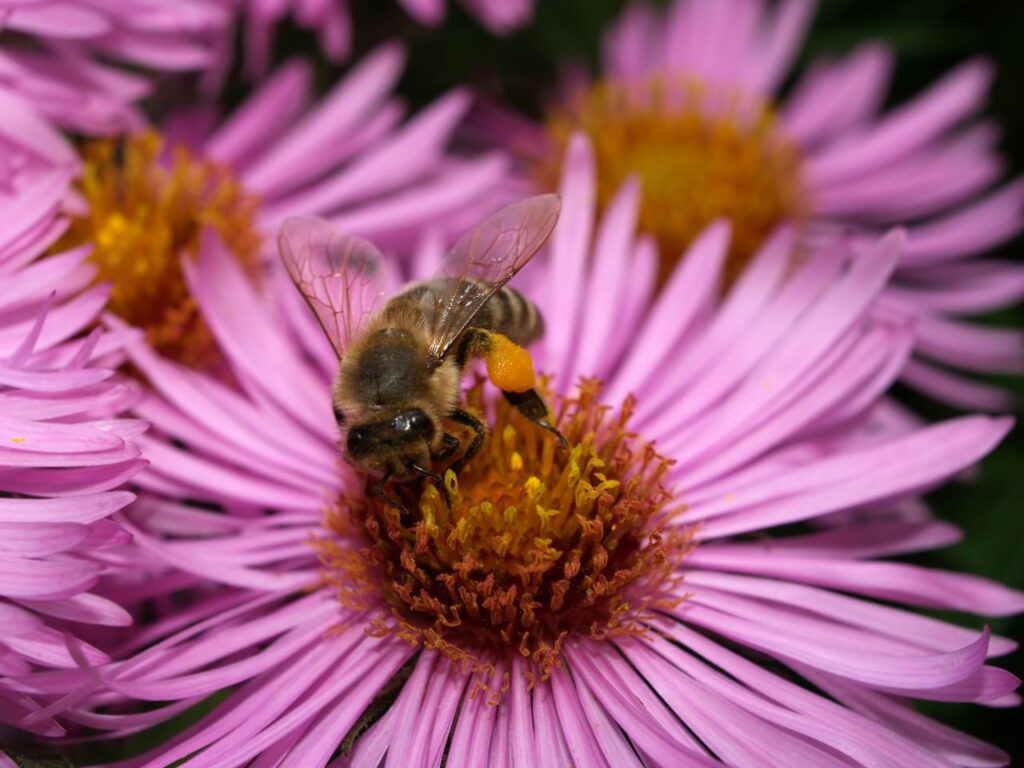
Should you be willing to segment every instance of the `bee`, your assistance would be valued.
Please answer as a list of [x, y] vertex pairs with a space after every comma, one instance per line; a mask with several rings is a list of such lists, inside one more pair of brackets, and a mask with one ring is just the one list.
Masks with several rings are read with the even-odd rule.
[[[506, 284], [539, 251], [553, 230], [560, 210], [560, 197], [548, 193], [504, 207], [460, 239], [445, 257], [435, 277], [412, 285], [387, 301], [383, 256], [370, 242], [343, 232], [329, 222], [313, 217], [291, 217], [282, 224], [278, 245], [287, 272], [322, 326], [340, 362], [332, 393], [334, 414], [343, 435], [342, 449], [345, 460], [379, 478], [371, 491], [402, 512], [405, 508], [386, 491], [389, 482], [407, 482], [419, 477], [433, 478], [450, 503], [442, 477], [433, 468], [449, 459], [456, 474], [479, 451], [488, 431], [481, 420], [462, 406], [461, 381], [470, 361], [481, 358], [486, 362], [489, 378], [520, 413], [566, 445], [565, 440], [549, 420], [548, 409], [537, 391], [532, 360], [524, 347], [542, 336], [545, 325], [537, 306]], [[465, 445], [456, 432], [472, 436]]]

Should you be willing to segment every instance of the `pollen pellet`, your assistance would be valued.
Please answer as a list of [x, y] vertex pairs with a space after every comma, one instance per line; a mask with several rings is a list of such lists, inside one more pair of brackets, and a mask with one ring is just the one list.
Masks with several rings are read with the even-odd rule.
[[[618, 413], [598, 404], [598, 383], [587, 381], [576, 398], [564, 400], [553, 412], [560, 414], [558, 426], [574, 449], [548, 453], [541, 447], [552, 441], [500, 398], [488, 409], [481, 381], [467, 394], [467, 405], [480, 413], [495, 413], [490, 438], [457, 476], [450, 470], [444, 474], [452, 508], [427, 480], [393, 487], [407, 508], [421, 510], [416, 516], [399, 516], [395, 509], [372, 498], [348, 503], [348, 517], [335, 513], [327, 522], [338, 537], [318, 546], [328, 581], [336, 584], [341, 601], [351, 600], [356, 580], [367, 590], [383, 590], [398, 622], [397, 632], [405, 639], [435, 649], [471, 667], [503, 653], [528, 656], [539, 679], [547, 677], [559, 662], [562, 644], [575, 634], [598, 638], [645, 632], [644, 613], [672, 603], [677, 564], [687, 551], [689, 533], [685, 526], [666, 524], [679, 510], [667, 506], [671, 496], [661, 484], [669, 462], [626, 428], [633, 402], [629, 399]], [[340, 553], [336, 542], [352, 524], [368, 542]]]
[[523, 392], [535, 387], [536, 378], [532, 358], [527, 350], [500, 334], [492, 334], [490, 338], [490, 347], [486, 356], [488, 375], [493, 384], [503, 391], [516, 392]]

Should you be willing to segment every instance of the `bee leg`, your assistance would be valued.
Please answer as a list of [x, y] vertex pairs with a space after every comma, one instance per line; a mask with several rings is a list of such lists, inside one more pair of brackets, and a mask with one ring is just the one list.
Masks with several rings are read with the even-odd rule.
[[442, 435], [442, 448], [435, 454], [431, 458], [437, 461], [442, 461], [452, 456], [462, 443], [453, 435], [447, 432]]
[[521, 392], [503, 391], [506, 400], [524, 416], [531, 421], [556, 436], [562, 448], [568, 448], [568, 442], [560, 432], [548, 419], [548, 410], [546, 404], [534, 388]]
[[401, 515], [408, 515], [409, 511], [403, 504], [388, 493], [385, 487], [393, 473], [388, 470], [371, 489], [371, 493], [399, 511]]
[[433, 472], [414, 463], [410, 463], [408, 467], [419, 474], [434, 480], [437, 484], [439, 490], [445, 500], [447, 508], [451, 510], [451, 498], [450, 493], [445, 483], [443, 475]]
[[470, 427], [475, 433], [474, 437], [460, 458], [450, 468], [457, 474], [476, 454], [482, 445], [486, 435], [486, 427], [480, 420], [468, 412], [461, 409], [457, 409], [449, 415], [451, 419]]

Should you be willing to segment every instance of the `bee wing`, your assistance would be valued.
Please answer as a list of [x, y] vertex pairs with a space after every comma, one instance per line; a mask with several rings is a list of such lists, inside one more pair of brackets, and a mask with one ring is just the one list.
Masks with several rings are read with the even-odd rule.
[[489, 299], [523, 267], [543, 245], [554, 229], [560, 210], [560, 197], [555, 194], [546, 194], [526, 199], [501, 209], [460, 239], [443, 260], [434, 280], [443, 280], [446, 287], [437, 297], [431, 319], [432, 335], [429, 353], [431, 361], [440, 362]]
[[354, 336], [381, 304], [386, 291], [387, 284], [381, 252], [371, 242], [345, 233], [330, 222], [316, 217], [298, 216], [286, 219], [281, 227], [278, 238], [280, 254], [289, 275], [316, 316], [340, 360]]

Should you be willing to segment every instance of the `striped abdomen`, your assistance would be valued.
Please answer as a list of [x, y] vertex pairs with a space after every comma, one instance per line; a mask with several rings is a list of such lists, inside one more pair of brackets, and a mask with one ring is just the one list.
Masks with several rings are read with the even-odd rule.
[[[543, 318], [534, 303], [511, 287], [503, 286], [481, 307], [469, 326], [503, 334], [516, 343], [525, 346], [540, 338], [544, 331]], [[410, 298], [418, 305], [429, 322], [437, 299], [451, 294], [451, 282], [445, 279], [436, 279], [416, 284], [392, 301], [404, 303]]]
[[534, 303], [512, 288], [505, 285], [495, 293], [484, 306], [473, 322], [473, 326], [502, 334], [518, 344], [526, 346], [540, 338], [544, 332], [543, 318]]

